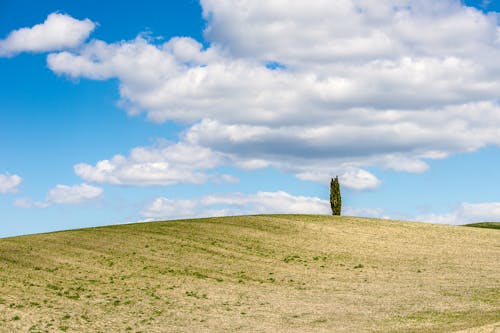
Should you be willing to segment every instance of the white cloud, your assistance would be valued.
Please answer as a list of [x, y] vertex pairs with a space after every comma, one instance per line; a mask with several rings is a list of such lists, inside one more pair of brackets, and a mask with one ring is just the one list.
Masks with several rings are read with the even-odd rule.
[[[255, 0], [226, 1], [202, 0], [202, 5], [207, 24], [205, 35], [211, 45], [206, 48], [191, 38], [174, 38], [159, 46], [141, 35], [134, 40], [111, 43], [95, 40], [78, 50], [50, 54], [47, 59], [49, 68], [58, 74], [99, 80], [117, 78], [120, 84], [121, 103], [131, 114], [144, 113], [154, 122], [174, 120], [188, 125], [179, 144], [207, 150], [237, 166], [248, 169], [270, 166], [290, 172], [303, 179], [317, 180], [344, 174], [345, 186], [361, 189], [375, 188], [381, 182], [365, 169], [371, 165], [398, 171], [420, 173], [430, 168], [425, 160], [439, 158], [462, 152], [470, 152], [489, 145], [500, 145], [500, 71], [497, 15], [488, 15], [453, 0], [397, 0], [381, 2], [366, 0], [313, 1]], [[131, 157], [118, 156], [91, 166], [84, 163], [74, 168], [87, 181], [142, 185], [205, 181], [203, 170], [211, 167], [184, 167], [182, 163], [163, 157], [154, 162], [139, 163]], [[270, 62], [280, 63], [276, 70], [265, 66]]]
[[457, 206], [453, 211], [443, 214], [430, 214], [416, 217], [415, 220], [436, 223], [443, 224], [460, 225], [469, 223], [484, 222], [495, 222], [500, 221], [500, 202], [486, 202], [482, 203], [463, 203]]
[[361, 169], [355, 170], [350, 170], [340, 176], [340, 182], [345, 186], [351, 188], [360, 190], [367, 189], [373, 189], [379, 186], [381, 182], [378, 178], [369, 172]]
[[313, 2], [278, 0], [272, 2], [263, 0], [259, 1], [250, 0], [232, 1], [202, 0], [204, 17], [209, 21], [204, 35], [213, 43], [223, 46], [236, 57], [246, 57], [278, 61], [288, 66], [299, 67], [329, 64], [341, 61], [363, 62], [380, 58], [395, 59], [402, 54], [412, 54], [418, 56], [441, 56], [445, 54], [475, 53], [474, 46], [483, 46], [488, 43], [496, 23], [494, 15], [488, 16], [470, 7], [465, 7], [457, 0], [443, 0], [438, 2], [430, 0], [395, 0], [382, 2], [369, 0], [339, 0], [334, 3], [328, 0], [318, 0]]
[[466, 203], [462, 204], [461, 209], [464, 215], [471, 219], [478, 221], [496, 221], [500, 220], [500, 202], [487, 202], [485, 203]]
[[[416, 158], [410, 158], [405, 156], [391, 155], [387, 155], [383, 158], [385, 160], [383, 164], [386, 168], [391, 169], [397, 171], [403, 171], [411, 173], [420, 173], [424, 172], [429, 168], [428, 164], [423, 161]], [[436, 158], [441, 158], [442, 154], [435, 154], [434, 155], [432, 151], [428, 152], [426, 157], [431, 158], [438, 159]]]
[[87, 19], [79, 20], [65, 14], [55, 13], [51, 13], [42, 24], [38, 24], [30, 28], [23, 28], [10, 32], [6, 38], [0, 41], [0, 56], [7, 56], [16, 54], [22, 52], [46, 52], [77, 47], [86, 40], [95, 27], [95, 23]]
[[327, 185], [332, 177], [339, 174], [339, 180], [342, 187], [347, 187], [356, 190], [368, 190], [377, 188], [382, 182], [374, 175], [367, 170], [350, 167], [337, 169], [333, 168], [322, 170], [318, 167], [316, 171], [310, 171], [300, 172], [296, 174], [297, 178], [304, 180], [309, 180], [319, 182]]
[[16, 199], [14, 202], [14, 206], [25, 209], [34, 207], [39, 208], [46, 208], [55, 204], [70, 205], [75, 205], [94, 200], [102, 196], [104, 189], [84, 183], [81, 184], [72, 186], [59, 184], [49, 190], [44, 201], [34, 201], [30, 198], [26, 197]]
[[[81, 163], [74, 166], [75, 173], [86, 181], [119, 185], [149, 186], [154, 185], [170, 185], [178, 183], [192, 183], [199, 184], [208, 181], [212, 176], [202, 171], [214, 168], [222, 158], [207, 148], [181, 143], [152, 147], [139, 147], [132, 149], [128, 157], [119, 154], [108, 160], [102, 160], [93, 165]], [[222, 176], [218, 179], [232, 182], [235, 180], [226, 176]]]
[[296, 196], [290, 194], [282, 191], [276, 192], [259, 192], [255, 194], [232, 193], [212, 195], [196, 199], [184, 200], [173, 200], [162, 197], [156, 199], [143, 210], [142, 215], [147, 219], [162, 219], [215, 216], [230, 215], [255, 214], [281, 213], [308, 214], [330, 214], [330, 206], [328, 201], [316, 197]]
[[48, 191], [45, 201], [38, 202], [34, 202], [29, 198], [19, 198], [14, 203], [15, 206], [21, 208], [29, 208], [33, 207], [40, 208], [46, 208], [54, 204], [71, 205], [79, 204], [96, 199], [102, 196], [104, 189], [83, 183], [81, 184], [72, 186], [59, 184]]
[[145, 207], [145, 210], [141, 213], [146, 219], [177, 218], [187, 218], [194, 217], [198, 214], [195, 213], [197, 206], [196, 202], [191, 200], [172, 200], [164, 197], [160, 197], [155, 199], [152, 203]]
[[18, 187], [22, 181], [21, 177], [15, 174], [11, 175], [7, 173], [8, 174], [0, 174], [0, 193], [3, 193], [16, 192]]
[[46, 202], [56, 204], [78, 204], [90, 200], [94, 199], [102, 195], [103, 191], [101, 188], [83, 183], [79, 185], [70, 186], [66, 185], [58, 185], [52, 189], [48, 193]]

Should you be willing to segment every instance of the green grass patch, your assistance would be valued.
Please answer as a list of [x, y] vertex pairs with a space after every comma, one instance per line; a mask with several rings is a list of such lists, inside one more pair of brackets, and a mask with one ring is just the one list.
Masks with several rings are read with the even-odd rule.
[[491, 229], [495, 229], [500, 230], [500, 222], [483, 222], [479, 223], [476, 223], [463, 225], [466, 227], [484, 228]]

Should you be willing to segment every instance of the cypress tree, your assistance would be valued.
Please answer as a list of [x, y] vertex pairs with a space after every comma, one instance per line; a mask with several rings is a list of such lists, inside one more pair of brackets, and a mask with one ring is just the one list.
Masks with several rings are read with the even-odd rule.
[[332, 215], [336, 215], [340, 216], [341, 214], [341, 198], [340, 187], [338, 179], [338, 176], [336, 176], [335, 179], [331, 178], [330, 189], [330, 202], [332, 211]]

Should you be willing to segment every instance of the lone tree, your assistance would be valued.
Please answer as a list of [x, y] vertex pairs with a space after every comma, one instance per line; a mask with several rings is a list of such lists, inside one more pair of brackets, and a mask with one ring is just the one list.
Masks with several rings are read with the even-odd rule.
[[332, 211], [332, 215], [336, 215], [340, 216], [341, 214], [341, 198], [340, 187], [338, 179], [338, 175], [337, 177], [331, 179], [330, 188], [330, 202]]

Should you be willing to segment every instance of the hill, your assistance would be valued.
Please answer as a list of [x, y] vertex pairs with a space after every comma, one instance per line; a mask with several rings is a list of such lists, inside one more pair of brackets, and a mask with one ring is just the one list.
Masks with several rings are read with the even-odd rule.
[[0, 332], [207, 332], [451, 332], [486, 325], [495, 329], [500, 318], [500, 234], [496, 230], [457, 227], [362, 218], [300, 215], [269, 215], [198, 219], [122, 225], [0, 239]]
[[481, 223], [477, 223], [467, 224], [463, 226], [470, 227], [483, 228], [496, 229], [500, 229], [500, 222], [479, 222]]

